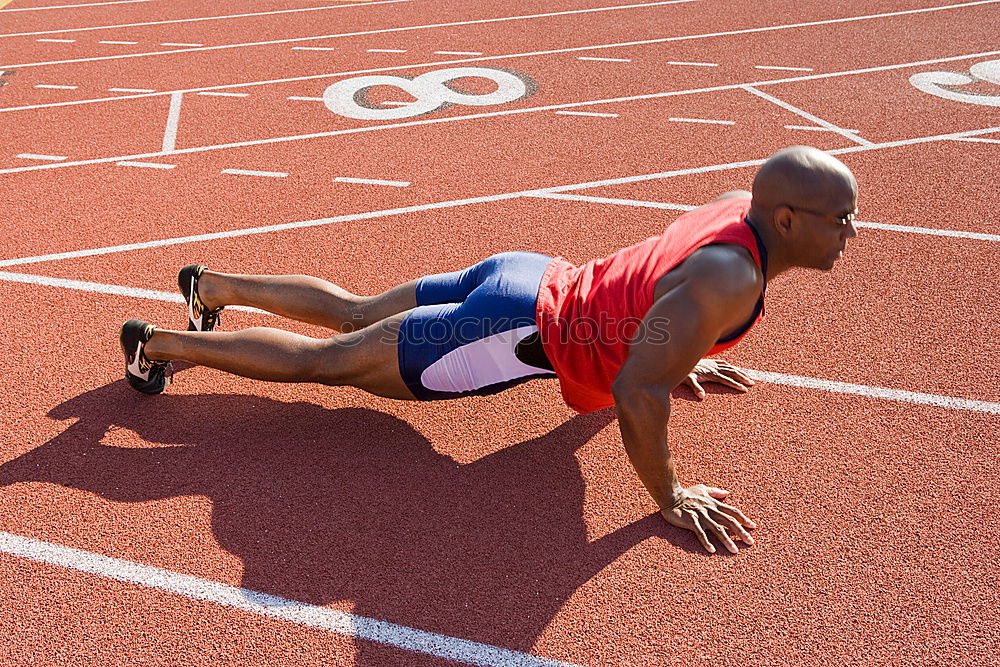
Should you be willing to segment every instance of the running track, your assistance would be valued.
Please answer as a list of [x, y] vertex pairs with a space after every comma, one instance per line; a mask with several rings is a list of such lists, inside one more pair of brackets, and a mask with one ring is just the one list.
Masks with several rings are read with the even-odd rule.
[[[988, 664], [996, 661], [1000, 523], [990, 498], [998, 484], [1000, 200], [1000, 1], [726, 2], [527, 1], [502, 3], [179, 0], [18, 0], [0, 11], [0, 202], [4, 208], [0, 282], [6, 338], [0, 408], [1, 664], [581, 664]], [[318, 274], [359, 293], [374, 293], [416, 275], [466, 266], [493, 252], [526, 248], [584, 261], [659, 232], [686, 208], [747, 185], [756, 165], [774, 150], [798, 142], [830, 150], [853, 169], [860, 183], [861, 233], [834, 272], [792, 274], [769, 288], [768, 319], [728, 358], [765, 380], [744, 397], [718, 389], [701, 405], [679, 390], [670, 431], [683, 480], [729, 487], [735, 503], [758, 522], [757, 545], [734, 556], [706, 554], [692, 537], [667, 528], [629, 467], [611, 413], [574, 416], [551, 381], [532, 383], [496, 397], [429, 405], [397, 403], [349, 390], [265, 384], [187, 366], [162, 397], [140, 397], [123, 383], [115, 331], [130, 316], [179, 327], [184, 313], [173, 288], [178, 267], [196, 261], [228, 271]], [[387, 84], [370, 89], [370, 106], [400, 110], [400, 118], [349, 118], [326, 109], [323, 92], [335, 82], [362, 76], [415, 77], [459, 66], [515, 73], [523, 89], [509, 101], [411, 113], [419, 99]], [[279, 325], [317, 336], [323, 331], [233, 309], [223, 326]], [[452, 84], [470, 94], [489, 94], [498, 85], [468, 76]]]

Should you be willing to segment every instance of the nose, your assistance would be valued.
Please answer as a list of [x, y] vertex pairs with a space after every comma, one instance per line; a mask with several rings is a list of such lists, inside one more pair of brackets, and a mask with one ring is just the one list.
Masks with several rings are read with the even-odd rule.
[[853, 220], [851, 220], [844, 231], [844, 236], [845, 240], [850, 239], [856, 237], [858, 233]]

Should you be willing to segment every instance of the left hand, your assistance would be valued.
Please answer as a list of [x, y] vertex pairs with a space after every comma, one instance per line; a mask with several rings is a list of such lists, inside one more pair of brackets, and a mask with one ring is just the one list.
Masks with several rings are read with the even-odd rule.
[[716, 382], [745, 393], [754, 385], [754, 381], [734, 366], [722, 360], [703, 359], [696, 364], [692, 371], [685, 379], [682, 384], [688, 385], [694, 392], [699, 400], [703, 400], [706, 393], [700, 382]]

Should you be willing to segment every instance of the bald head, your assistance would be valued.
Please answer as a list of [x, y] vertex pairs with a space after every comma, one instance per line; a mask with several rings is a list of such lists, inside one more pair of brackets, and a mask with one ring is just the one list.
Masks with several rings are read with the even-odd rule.
[[856, 182], [852, 173], [842, 162], [820, 150], [805, 146], [794, 146], [782, 150], [771, 156], [758, 171], [753, 182], [753, 206], [761, 212], [772, 213], [775, 207], [783, 205], [821, 210], [834, 206], [845, 197], [856, 197]]

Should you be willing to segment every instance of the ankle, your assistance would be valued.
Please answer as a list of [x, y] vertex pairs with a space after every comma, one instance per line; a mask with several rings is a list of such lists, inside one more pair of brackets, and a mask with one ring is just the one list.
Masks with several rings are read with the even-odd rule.
[[223, 293], [221, 275], [207, 270], [202, 273], [198, 280], [198, 294], [204, 307], [209, 310], [213, 310], [226, 305], [226, 300]]
[[151, 337], [143, 346], [143, 352], [147, 358], [153, 361], [171, 361], [175, 356], [170, 354], [171, 350], [169, 344], [170, 332], [159, 329], [155, 329]]

